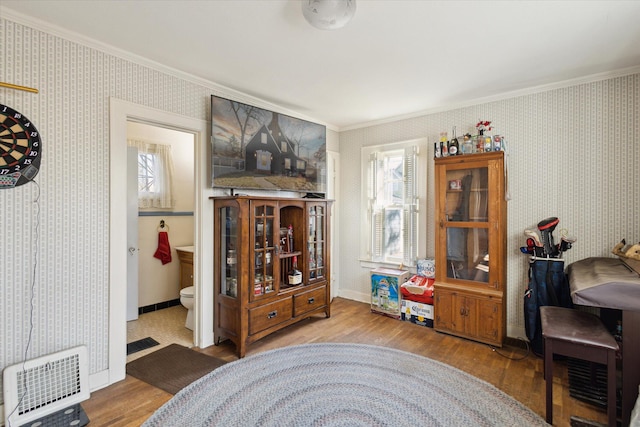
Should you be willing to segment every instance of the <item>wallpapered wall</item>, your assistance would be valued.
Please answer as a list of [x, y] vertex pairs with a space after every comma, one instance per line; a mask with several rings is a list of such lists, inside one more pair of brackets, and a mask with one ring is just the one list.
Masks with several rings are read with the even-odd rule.
[[[89, 345], [90, 374], [108, 369], [109, 139], [109, 97], [113, 97], [149, 107], [207, 120], [211, 93], [270, 109], [274, 107], [236, 92], [152, 68], [4, 18], [0, 20], [0, 80], [40, 89], [36, 94], [0, 88], [0, 102], [25, 114], [35, 123], [43, 137], [42, 167], [34, 182], [9, 190], [1, 190], [3, 254], [0, 258], [0, 368], [24, 359], [27, 342], [31, 341], [27, 359], [81, 344]], [[521, 301], [526, 276], [526, 259], [517, 249], [524, 241], [521, 230], [550, 215], [561, 217], [561, 225], [579, 238], [574, 248], [567, 254], [569, 261], [595, 255], [606, 256], [611, 246], [622, 238], [640, 240], [638, 167], [640, 75], [619, 78], [343, 132], [339, 136], [341, 165], [340, 228], [335, 234], [342, 257], [338, 283], [341, 295], [368, 301], [368, 270], [357, 268], [358, 238], [339, 239], [359, 229], [360, 172], [359, 167], [360, 147], [423, 137], [436, 138], [439, 132], [457, 124], [459, 134], [472, 129], [479, 118], [493, 121], [499, 131], [508, 137], [510, 178], [513, 200], [509, 202], [508, 241], [508, 324], [522, 326]], [[424, 216], [428, 255], [433, 255], [433, 215], [428, 211]], [[327, 129], [328, 150], [337, 149], [338, 133]], [[427, 202], [433, 202], [432, 185]]]
[[[195, 79], [143, 65], [61, 37], [3, 17], [0, 22], [0, 81], [38, 88], [39, 94], [0, 88], [0, 102], [24, 114], [37, 126], [43, 140], [41, 169], [34, 182], [12, 189], [0, 190], [3, 230], [0, 264], [0, 369], [11, 364], [85, 343], [89, 350], [89, 373], [93, 374], [108, 369], [109, 348], [109, 97], [208, 121], [211, 93], [287, 114], [292, 113], [243, 94]], [[338, 140], [337, 132], [327, 129], [327, 147], [337, 152]]]
[[[559, 229], [564, 228], [578, 240], [566, 254], [566, 264], [591, 256], [610, 256], [610, 249], [623, 238], [637, 242], [640, 238], [640, 73], [626, 76], [614, 78], [411, 118], [340, 133], [341, 164], [342, 209], [339, 214], [342, 230], [359, 230], [361, 182], [359, 168], [353, 168], [354, 159], [359, 159], [361, 147], [424, 137], [436, 142], [441, 131], [451, 132], [452, 126], [457, 126], [457, 134], [473, 133], [479, 119], [492, 121], [496, 133], [505, 135], [508, 142], [508, 180], [512, 199], [508, 203], [507, 240], [507, 309], [508, 337], [524, 336], [523, 296], [527, 281], [528, 258], [518, 250], [525, 245], [524, 229], [534, 227], [540, 220], [554, 215], [561, 220], [554, 236], [559, 241]], [[356, 267], [341, 269], [340, 292], [357, 299], [369, 300], [369, 266], [358, 268], [359, 238], [340, 239], [342, 264]], [[422, 237], [427, 239], [427, 256], [434, 256], [434, 214], [429, 208], [421, 217]], [[433, 180], [433, 154], [428, 152], [428, 203], [434, 207]]]
[[[22, 361], [29, 338], [31, 342], [27, 359], [82, 344], [89, 347], [90, 374], [108, 368], [109, 224], [109, 96], [185, 115], [205, 118], [210, 89], [193, 84], [7, 20], [0, 20], [0, 44], [2, 51], [1, 80], [37, 88], [38, 94], [0, 88], [0, 101], [25, 114], [37, 127], [43, 139], [41, 170], [33, 182], [14, 189], [0, 191], [0, 203], [7, 228], [3, 234], [3, 255], [0, 259], [2, 306], [0, 367]], [[30, 337], [30, 308], [33, 303], [33, 332]]]

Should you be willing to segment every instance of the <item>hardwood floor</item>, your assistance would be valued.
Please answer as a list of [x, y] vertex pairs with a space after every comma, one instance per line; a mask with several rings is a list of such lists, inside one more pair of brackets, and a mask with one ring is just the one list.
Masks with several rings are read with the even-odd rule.
[[[320, 316], [306, 320], [277, 332], [249, 346], [247, 356], [285, 346], [316, 342], [338, 342], [363, 343], [389, 347], [421, 355], [453, 366], [490, 383], [516, 399], [544, 418], [545, 414], [545, 388], [542, 359], [532, 354], [526, 355], [526, 349], [508, 345], [496, 350], [486, 345], [439, 333], [430, 328], [419, 326], [371, 313], [369, 305], [336, 297], [331, 306], [332, 317], [328, 319]], [[81, 403], [93, 426], [138, 426], [158, 408], [173, 396], [132, 377], [127, 376], [125, 380], [92, 393], [90, 400]], [[570, 397], [568, 389], [567, 369], [563, 361], [554, 364], [554, 426], [569, 426], [572, 415], [606, 424], [606, 412]], [[217, 346], [197, 350], [229, 361], [237, 360], [234, 345], [227, 341]], [[437, 396], [425, 396], [425, 405], [431, 399], [437, 399]]]

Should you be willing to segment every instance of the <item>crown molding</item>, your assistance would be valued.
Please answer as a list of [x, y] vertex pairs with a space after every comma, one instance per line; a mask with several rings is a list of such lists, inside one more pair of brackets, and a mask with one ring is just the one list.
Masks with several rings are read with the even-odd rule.
[[594, 74], [502, 93], [495, 95], [436, 107], [429, 109], [341, 127], [324, 122], [232, 88], [204, 79], [110, 45], [106, 44], [39, 19], [22, 14], [4, 6], [0, 6], [0, 15], [3, 19], [38, 30], [137, 64], [210, 89], [215, 95], [219, 95], [291, 116], [323, 125], [337, 133], [376, 126], [394, 122], [453, 110], [486, 103], [498, 101], [584, 84], [640, 73], [640, 66], [631, 67]]
[[389, 123], [453, 110], [486, 103], [505, 100], [528, 95], [600, 81], [640, 73], [640, 66], [634, 66], [621, 69], [604, 72], [537, 86], [506, 92], [496, 95], [474, 99], [458, 103], [454, 103], [425, 110], [362, 123], [343, 127], [338, 130], [341, 132], [365, 128]]
[[96, 40], [47, 22], [15, 11], [0, 4], [0, 17], [4, 19], [69, 41], [134, 63], [201, 86], [211, 89], [212, 94], [223, 96], [227, 98], [232, 98], [238, 102], [249, 103], [258, 107], [323, 125], [332, 130], [339, 131], [337, 126], [323, 122], [312, 117], [306, 116], [300, 113], [229, 87], [190, 74], [116, 47]]

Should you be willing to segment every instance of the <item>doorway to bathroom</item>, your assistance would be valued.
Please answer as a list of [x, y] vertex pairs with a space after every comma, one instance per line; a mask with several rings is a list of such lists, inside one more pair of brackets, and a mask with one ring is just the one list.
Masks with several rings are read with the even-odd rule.
[[110, 97], [109, 152], [110, 164], [109, 187], [109, 204], [110, 208], [109, 233], [109, 355], [108, 384], [125, 379], [126, 373], [127, 323], [126, 318], [127, 283], [127, 259], [129, 255], [127, 237], [127, 199], [126, 195], [127, 177], [127, 122], [134, 121], [193, 134], [195, 143], [194, 162], [195, 166], [194, 251], [194, 280], [200, 284], [194, 291], [194, 346], [205, 347], [213, 344], [213, 287], [201, 285], [213, 282], [213, 268], [211, 263], [199, 261], [212, 259], [213, 237], [213, 210], [209, 198], [211, 196], [209, 167], [210, 151], [206, 141], [210, 131], [206, 120], [182, 115], [153, 108]]
[[[190, 272], [184, 273], [188, 265], [183, 261], [187, 252], [193, 259], [194, 235], [195, 179], [194, 156], [195, 142], [193, 133], [177, 130], [138, 121], [127, 120], [127, 130], [128, 160], [133, 168], [127, 176], [127, 184], [132, 190], [128, 196], [127, 240], [129, 245], [127, 289], [127, 363], [163, 346], [175, 343], [189, 347], [193, 346], [193, 261], [190, 265]], [[192, 320], [186, 323], [187, 315]]]

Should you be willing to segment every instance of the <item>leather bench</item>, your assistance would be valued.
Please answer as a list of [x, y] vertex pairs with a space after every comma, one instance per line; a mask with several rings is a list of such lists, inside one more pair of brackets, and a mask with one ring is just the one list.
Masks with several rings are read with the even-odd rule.
[[607, 400], [608, 422], [609, 426], [616, 426], [616, 352], [618, 348], [617, 342], [605, 327], [597, 316], [583, 311], [555, 306], [541, 306], [540, 311], [541, 326], [544, 343], [544, 374], [546, 386], [546, 421], [551, 424], [553, 420], [553, 401], [552, 396], [553, 374], [553, 355], [556, 354], [601, 364], [607, 365]]

